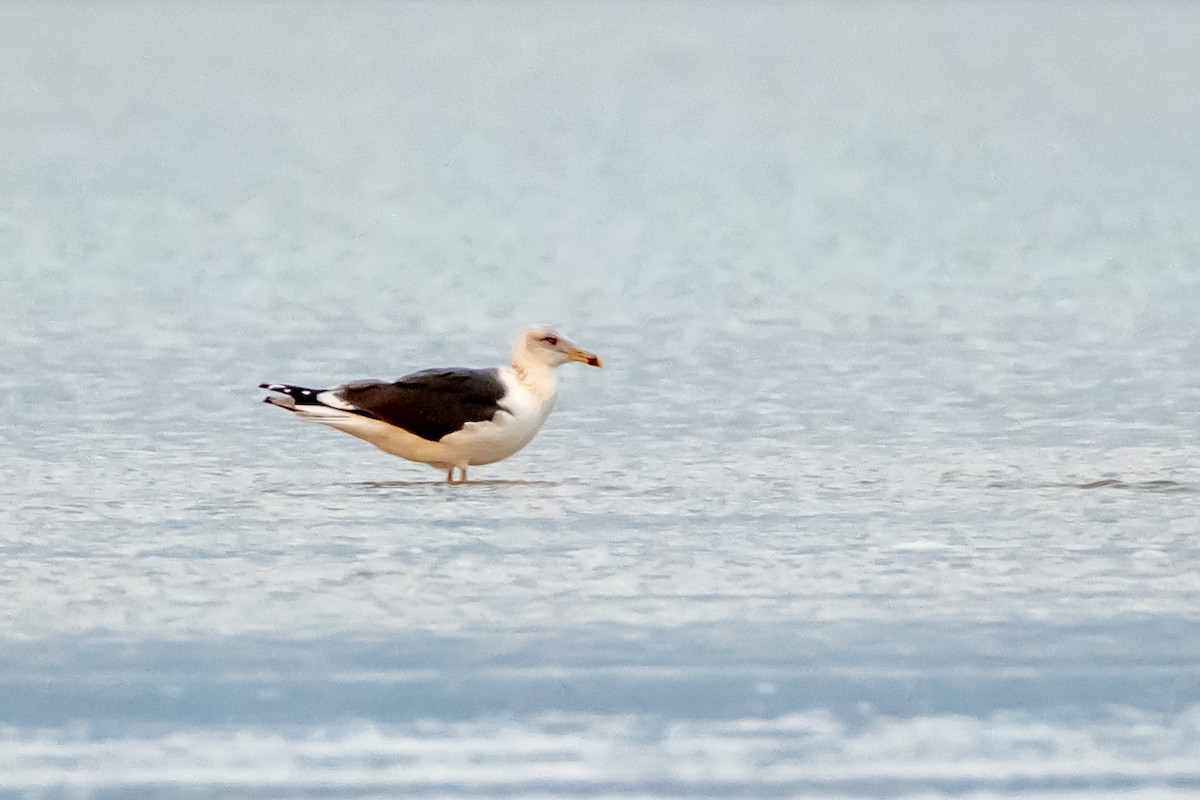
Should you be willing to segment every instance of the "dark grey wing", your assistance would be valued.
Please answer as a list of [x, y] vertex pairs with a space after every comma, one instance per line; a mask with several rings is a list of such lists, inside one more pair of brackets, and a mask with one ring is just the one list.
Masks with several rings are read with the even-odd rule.
[[391, 383], [361, 382], [350, 384], [338, 390], [338, 396], [368, 415], [431, 441], [437, 441], [448, 434], [462, 429], [466, 423], [492, 420], [499, 409], [506, 390], [495, 369], [431, 369], [405, 376]]

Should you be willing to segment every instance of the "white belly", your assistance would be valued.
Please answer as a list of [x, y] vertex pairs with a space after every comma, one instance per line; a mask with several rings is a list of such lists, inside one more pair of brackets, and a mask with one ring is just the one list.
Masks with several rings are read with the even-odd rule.
[[515, 454], [532, 440], [546, 419], [552, 407], [552, 403], [547, 403], [544, 407], [531, 409], [523, 413], [513, 415], [502, 411], [492, 421], [468, 423], [462, 430], [446, 435], [440, 442], [455, 459], [454, 464], [482, 465], [496, 462]]

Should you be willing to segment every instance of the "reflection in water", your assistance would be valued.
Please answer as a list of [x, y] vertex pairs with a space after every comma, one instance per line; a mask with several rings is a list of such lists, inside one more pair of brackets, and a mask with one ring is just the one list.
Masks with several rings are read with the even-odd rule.
[[412, 481], [370, 481], [348, 484], [348, 486], [373, 489], [445, 487], [454, 490], [460, 489], [468, 490], [472, 487], [513, 487], [554, 488], [563, 485], [557, 482], [541, 480], [472, 479], [464, 483], [450, 484], [444, 480]]

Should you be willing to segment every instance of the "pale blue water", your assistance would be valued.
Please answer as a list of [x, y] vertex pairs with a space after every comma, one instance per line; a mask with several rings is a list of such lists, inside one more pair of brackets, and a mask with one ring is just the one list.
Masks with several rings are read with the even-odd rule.
[[[1199, 7], [1185, 3], [439, 4], [435, 3], [8, 3], [0, 12], [0, 796], [33, 798], [716, 797], [1185, 798], [1200, 792], [1200, 226]], [[257, 382], [389, 378], [428, 365], [494, 365], [528, 322], [553, 322], [607, 362], [604, 371], [564, 368], [558, 409], [529, 449], [450, 488], [435, 473], [258, 404]]]

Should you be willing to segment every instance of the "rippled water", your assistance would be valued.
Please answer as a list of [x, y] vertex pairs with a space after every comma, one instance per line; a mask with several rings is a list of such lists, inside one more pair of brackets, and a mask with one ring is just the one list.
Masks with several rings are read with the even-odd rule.
[[[0, 5], [0, 405], [0, 795], [18, 797], [1190, 797], [1200, 790], [1200, 446], [1199, 112], [1189, 99], [1200, 81], [1200, 9], [1185, 3], [533, 4], [18, 3]], [[604, 371], [564, 367], [558, 409], [530, 448], [449, 488], [438, 473], [258, 404], [260, 380], [323, 384], [432, 366], [499, 364], [516, 332], [529, 322], [553, 322], [605, 359]]]

